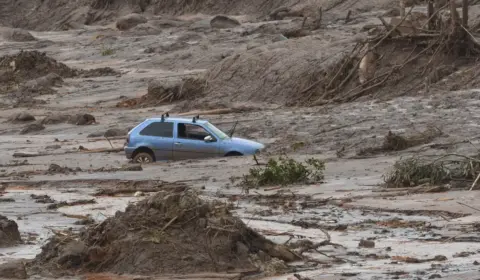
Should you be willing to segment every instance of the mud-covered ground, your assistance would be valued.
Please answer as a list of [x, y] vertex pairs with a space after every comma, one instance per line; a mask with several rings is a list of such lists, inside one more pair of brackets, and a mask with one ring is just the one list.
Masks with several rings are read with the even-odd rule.
[[[387, 191], [379, 186], [383, 181], [382, 177], [400, 157], [422, 154], [474, 153], [480, 141], [478, 133], [480, 90], [475, 89], [418, 95], [414, 93], [385, 101], [371, 100], [317, 107], [287, 107], [255, 102], [240, 102], [248, 111], [204, 117], [226, 131], [238, 120], [236, 135], [265, 143], [268, 147], [259, 160], [265, 162], [269, 157], [285, 153], [296, 159], [314, 157], [326, 160], [326, 178], [323, 184], [262, 188], [246, 193], [231, 182], [230, 178], [247, 173], [256, 163], [249, 157], [161, 162], [143, 166], [141, 170], [125, 170], [128, 163], [121, 149], [124, 142], [124, 136], [114, 137], [109, 142], [101, 135], [109, 129], [127, 130], [149, 116], [185, 111], [183, 103], [117, 108], [117, 103], [146, 94], [149, 79], [174, 79], [201, 73], [227, 57], [252, 47], [273, 44], [279, 39], [278, 34], [246, 35], [260, 23], [244, 23], [240, 27], [210, 31], [208, 16], [198, 15], [197, 22], [187, 27], [179, 27], [180, 17], [160, 32], [147, 26], [146, 30], [118, 31], [112, 26], [92, 26], [66, 31], [30, 32], [38, 40], [30, 42], [0, 41], [0, 56], [16, 54], [19, 50], [38, 50], [70, 67], [84, 70], [105, 67], [112, 67], [119, 74], [90, 77], [79, 76], [63, 78], [63, 82], [53, 87], [55, 91], [33, 97], [28, 107], [19, 103], [13, 104], [11, 96], [0, 96], [2, 107], [0, 114], [0, 176], [5, 192], [0, 198], [0, 213], [17, 222], [24, 244], [0, 249], [0, 263], [15, 259], [33, 259], [50, 235], [68, 229], [79, 230], [87, 218], [102, 221], [143, 198], [134, 194], [140, 189], [147, 196], [169, 184], [185, 184], [201, 191], [205, 199], [215, 198], [235, 203], [234, 211], [246, 224], [277, 243], [307, 240], [316, 243], [327, 239], [340, 246], [323, 246], [308, 254], [310, 261], [290, 263], [301, 276], [316, 279], [475, 279], [479, 269], [479, 193], [461, 188], [439, 193], [422, 193], [400, 189]], [[436, 127], [441, 133], [425, 142], [400, 152], [365, 153], [369, 148], [381, 146], [384, 136], [390, 131], [406, 135], [417, 135], [430, 127]], [[327, 25], [315, 39], [321, 45], [330, 40], [347, 39], [366, 24], [381, 23], [372, 16], [386, 11], [358, 13], [354, 24], [343, 26]], [[97, 122], [87, 125], [62, 122], [56, 124], [46, 123], [42, 129], [22, 132], [32, 122], [11, 122], [11, 116], [26, 111], [38, 120], [57, 115], [92, 114]], [[47, 209], [50, 204], [36, 201], [35, 196], [47, 195], [55, 202], [86, 200], [90, 203]], [[281, 28], [288, 28], [302, 22], [286, 20], [274, 23]], [[373, 248], [358, 247], [361, 240], [374, 241]], [[294, 279], [292, 274], [282, 274], [265, 279]], [[111, 195], [107, 190], [128, 189], [120, 195]], [[218, 106], [226, 105], [218, 99]]]

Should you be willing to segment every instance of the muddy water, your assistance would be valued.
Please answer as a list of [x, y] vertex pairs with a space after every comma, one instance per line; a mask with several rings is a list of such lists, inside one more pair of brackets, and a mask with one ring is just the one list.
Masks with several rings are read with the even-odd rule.
[[[42, 245], [53, 235], [53, 231], [61, 231], [70, 230], [74, 232], [84, 227], [74, 224], [82, 217], [90, 217], [99, 223], [108, 217], [112, 216], [118, 211], [123, 211], [128, 204], [137, 201], [142, 198], [132, 197], [96, 197], [92, 196], [92, 189], [82, 188], [77, 188], [74, 184], [69, 187], [60, 189], [29, 189], [24, 187], [12, 188], [7, 188], [7, 194], [2, 197], [7, 198], [12, 198], [16, 202], [8, 202], [0, 203], [0, 212], [17, 223], [25, 244], [14, 247], [0, 249], [0, 262], [5, 262], [11, 259], [33, 259], [40, 251]], [[70, 202], [75, 200], [86, 199], [95, 199], [97, 203], [93, 204], [81, 205], [60, 208], [57, 210], [47, 210], [47, 204], [37, 203], [31, 197], [32, 194], [37, 195], [47, 195], [57, 202], [62, 201]]]

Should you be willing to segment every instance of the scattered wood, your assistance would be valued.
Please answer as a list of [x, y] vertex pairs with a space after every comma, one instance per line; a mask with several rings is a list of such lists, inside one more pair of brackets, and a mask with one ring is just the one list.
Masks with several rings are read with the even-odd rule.
[[162, 184], [154, 186], [128, 186], [124, 187], [108, 188], [102, 189], [96, 192], [94, 196], [112, 196], [126, 194], [133, 194], [136, 192], [141, 192], [145, 193], [150, 192], [159, 192], [157, 191], [172, 189], [177, 192], [185, 188], [184, 184], [176, 183], [170, 183]]
[[208, 110], [201, 111], [203, 110], [196, 110], [182, 113], [176, 114], [179, 116], [186, 116], [205, 115], [218, 115], [225, 114], [234, 113], [234, 110], [230, 108], [224, 108], [220, 109], [216, 109]]
[[35, 152], [15, 152], [12, 157], [19, 158], [36, 157], [46, 155], [46, 154]]
[[55, 203], [48, 205], [47, 209], [51, 210], [60, 208], [61, 207], [66, 207], [82, 205], [90, 204], [94, 204], [97, 202], [93, 199], [85, 199], [81, 200], [77, 200], [69, 202], [64, 201]]
[[351, 21], [351, 14], [352, 14], [351, 10], [348, 10], [347, 14], [345, 18], [345, 23], [347, 23]]

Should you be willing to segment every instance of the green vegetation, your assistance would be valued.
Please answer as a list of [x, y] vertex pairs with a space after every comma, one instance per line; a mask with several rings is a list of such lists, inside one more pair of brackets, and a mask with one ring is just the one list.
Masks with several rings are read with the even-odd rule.
[[111, 48], [103, 48], [101, 53], [103, 57], [104, 56], [109, 56], [115, 54], [115, 50]]
[[259, 167], [251, 168], [248, 174], [243, 176], [240, 184], [246, 187], [254, 187], [270, 185], [286, 185], [300, 183], [308, 183], [321, 182], [324, 178], [325, 163], [320, 160], [312, 158], [308, 159], [303, 163], [287, 157], [280, 157], [278, 160], [274, 159], [269, 160], [265, 167]]

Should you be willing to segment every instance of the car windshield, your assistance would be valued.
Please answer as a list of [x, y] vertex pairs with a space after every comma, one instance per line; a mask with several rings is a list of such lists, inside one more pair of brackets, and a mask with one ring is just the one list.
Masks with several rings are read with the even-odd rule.
[[206, 122], [205, 125], [209, 130], [215, 134], [215, 136], [219, 137], [222, 141], [223, 140], [229, 137], [228, 136], [228, 135], [212, 124], [208, 122]]

